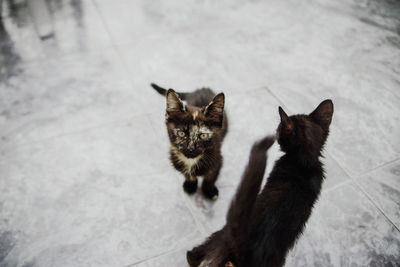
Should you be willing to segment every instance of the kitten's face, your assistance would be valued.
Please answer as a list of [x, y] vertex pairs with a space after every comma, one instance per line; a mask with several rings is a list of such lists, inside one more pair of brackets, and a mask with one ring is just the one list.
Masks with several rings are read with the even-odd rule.
[[206, 149], [214, 146], [219, 140], [222, 126], [224, 102], [224, 94], [217, 94], [208, 106], [199, 108], [195, 107], [185, 107], [182, 102], [174, 91], [170, 89], [167, 94], [167, 103], [166, 120], [167, 128], [171, 144], [178, 150], [188, 158], [194, 158], [202, 154]]
[[325, 142], [329, 132], [329, 125], [330, 125], [333, 113], [333, 104], [331, 100], [325, 100], [311, 113], [308, 115], [300, 115], [288, 116], [280, 106], [279, 113], [281, 118], [281, 122], [278, 127], [277, 132], [277, 140], [281, 147], [282, 151], [286, 152], [290, 151], [304, 153], [312, 153], [318, 156]]

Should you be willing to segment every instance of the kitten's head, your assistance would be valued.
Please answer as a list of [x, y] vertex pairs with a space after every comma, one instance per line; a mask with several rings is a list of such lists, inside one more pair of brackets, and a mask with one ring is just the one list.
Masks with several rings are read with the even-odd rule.
[[311, 163], [315, 162], [320, 154], [329, 133], [329, 126], [331, 122], [333, 113], [333, 104], [331, 100], [325, 100], [312, 112], [308, 115], [294, 115], [289, 117], [281, 107], [279, 107], [279, 112], [281, 120], [277, 130], [277, 139], [282, 151], [295, 154], [305, 163]]
[[208, 148], [213, 147], [216, 142], [220, 142], [221, 134], [221, 130], [223, 126], [224, 94], [223, 93], [217, 94], [208, 105], [203, 107], [193, 107], [185, 106], [173, 89], [169, 89], [166, 96], [167, 100], [166, 119], [167, 128], [171, 144], [188, 158], [194, 158], [203, 153]]

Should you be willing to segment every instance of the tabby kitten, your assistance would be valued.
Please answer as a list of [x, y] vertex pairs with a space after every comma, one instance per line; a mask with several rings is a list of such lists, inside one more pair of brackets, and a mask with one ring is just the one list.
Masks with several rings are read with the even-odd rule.
[[[201, 188], [205, 197], [215, 200], [218, 196], [218, 190], [215, 184], [222, 166], [221, 145], [227, 130], [227, 119], [224, 110], [224, 94], [222, 93], [215, 95], [212, 90], [205, 88], [199, 89], [191, 93], [177, 93], [171, 89], [167, 90], [154, 84], [150, 84], [154, 89], [161, 94], [166, 96], [167, 107], [166, 110], [166, 124], [171, 146], [170, 149], [170, 159], [175, 168], [185, 176], [185, 180], [183, 184], [184, 191], [189, 194], [197, 192], [198, 176], [205, 176]], [[187, 106], [181, 101], [186, 100]]]
[[281, 121], [276, 133], [276, 137], [281, 149], [285, 153], [276, 163], [262, 191], [258, 195], [266, 165], [266, 157], [265, 152], [270, 145], [272, 139], [268, 137], [253, 146], [248, 166], [229, 209], [227, 217], [227, 222], [223, 229], [213, 234], [201, 245], [193, 249], [187, 253], [187, 259], [190, 266], [234, 266], [238, 267], [283, 266], [287, 253], [302, 232], [312, 210], [313, 206], [319, 195], [324, 177], [324, 171], [319, 158], [328, 135], [333, 112], [333, 104], [331, 100], [324, 100], [310, 115], [299, 115], [289, 116], [279, 107]]

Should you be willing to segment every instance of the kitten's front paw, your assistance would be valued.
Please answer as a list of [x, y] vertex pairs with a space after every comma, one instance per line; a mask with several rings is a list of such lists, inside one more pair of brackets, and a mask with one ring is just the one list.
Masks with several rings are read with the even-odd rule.
[[192, 194], [196, 192], [197, 190], [197, 180], [195, 181], [188, 181], [186, 180], [183, 184], [184, 191], [189, 194]]
[[205, 197], [211, 199], [211, 200], [215, 200], [217, 199], [219, 194], [219, 190], [214, 185], [212, 186], [204, 186], [203, 184], [202, 189], [202, 191]]

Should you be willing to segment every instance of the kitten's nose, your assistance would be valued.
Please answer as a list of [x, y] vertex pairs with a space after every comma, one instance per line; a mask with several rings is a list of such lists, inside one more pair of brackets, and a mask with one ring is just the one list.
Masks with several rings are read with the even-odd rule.
[[194, 155], [195, 153], [195, 149], [193, 148], [189, 149], [188, 150], [189, 154]]
[[185, 156], [190, 157], [188, 158], [193, 158], [197, 156], [198, 155], [197, 151], [193, 148], [187, 148], [185, 152], [184, 151]]
[[191, 153], [192, 152], [195, 150], [195, 145], [191, 143], [188, 145], [188, 149]]

